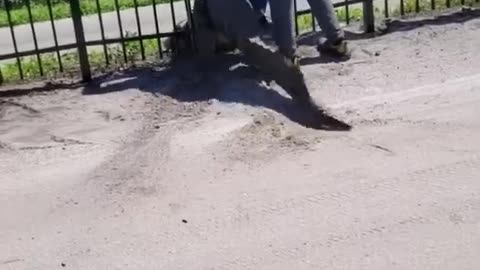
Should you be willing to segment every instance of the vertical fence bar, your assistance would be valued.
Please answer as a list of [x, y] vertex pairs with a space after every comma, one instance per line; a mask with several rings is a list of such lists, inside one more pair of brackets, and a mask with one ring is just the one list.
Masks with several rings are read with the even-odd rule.
[[451, 1], [450, 0], [446, 0], [446, 7], [449, 8], [451, 7]]
[[115, 0], [114, 2], [116, 11], [117, 19], [119, 27], [121, 42], [124, 59], [125, 63], [127, 63], [128, 62], [126, 49], [126, 45], [125, 43], [123, 29], [119, 5], [118, 0]]
[[298, 18], [297, 11], [298, 13], [297, 0], [294, 0], [294, 14], [295, 28], [295, 32], [297, 36], [299, 35], [299, 31]]
[[416, 13], [419, 13], [420, 11], [420, 0], [415, 0], [415, 9]]
[[60, 72], [63, 72], [63, 68], [62, 59], [60, 54], [60, 50], [58, 48], [58, 41], [56, 29], [53, 15], [52, 8], [51, 0], [47, 0], [47, 5], [49, 13], [50, 20], [52, 29], [55, 47], [56, 47], [56, 51], [58, 62]]
[[173, 27], [175, 34], [177, 31], [176, 17], [175, 13], [174, 2], [173, 0], [170, 0], [170, 5], [172, 20]]
[[16, 57], [19, 74], [20, 79], [23, 80], [24, 78], [21, 60], [19, 56], [18, 55], [18, 49], [13, 23], [12, 21], [10, 9], [11, 9], [9, 0], [8, 0], [6, 1], [5, 2], [5, 7], [7, 15], [8, 22], [11, 34], [14, 50]]
[[435, 1], [437, 0], [431, 0], [431, 8], [432, 10], [436, 10], [436, 2]]
[[44, 75], [41, 57], [38, 51], [39, 47], [38, 46], [38, 42], [34, 24], [31, 8], [31, 5], [30, 0], [26, 0], [26, 3], [29, 20], [33, 38], [35, 51], [36, 53], [37, 61], [39, 68], [40, 76], [42, 76]]
[[384, 7], [385, 11], [384, 12], [385, 18], [389, 18], [389, 5], [388, 1], [390, 0], [384, 0]]
[[191, 4], [190, 0], [185, 0], [185, 5], [187, 16], [188, 24], [190, 32], [189, 38], [190, 40], [192, 50], [197, 51], [197, 48], [195, 40], [195, 28], [193, 20], [193, 16], [192, 11]]
[[102, 12], [101, 7], [99, 0], [96, 0], [96, 5], [98, 16], [100, 26], [101, 36], [103, 43], [103, 49], [105, 58], [105, 62], [108, 67], [110, 63], [109, 58], [107, 46], [105, 43], [105, 32], [104, 28]]
[[461, 0], [461, 5], [465, 5], [465, 0]]
[[312, 14], [314, 13], [311, 13], [312, 31], [314, 31], [315, 33], [316, 29], [316, 20], [314, 15]]
[[87, 49], [82, 21], [82, 14], [80, 5], [79, 0], [70, 0], [70, 4], [72, 19], [74, 27], [75, 33], [78, 52], [81, 72], [83, 81], [91, 81], [91, 73]]
[[157, 37], [157, 41], [159, 53], [160, 58], [163, 58], [163, 51], [160, 37], [159, 36], [160, 34], [158, 22], [157, 5], [156, 0], [152, 0], [153, 10], [154, 17], [155, 23], [155, 29]]
[[374, 32], [375, 30], [375, 26], [374, 9], [373, 0], [365, 0], [363, 3], [363, 14], [364, 26], [365, 32], [370, 33]]
[[173, 28], [175, 35], [174, 34], [175, 43], [178, 43], [177, 27], [176, 22], [176, 18], [174, 5], [173, 0], [170, 0], [170, 7], [172, 19]]
[[4, 78], [1, 67], [0, 65], [0, 85], [2, 85], [4, 81]]
[[345, 19], [348, 26], [350, 23], [350, 10], [348, 0], [345, 0]]
[[140, 38], [139, 42], [140, 44], [141, 54], [142, 60], [145, 60], [145, 50], [143, 41], [142, 36], [141, 24], [138, 9], [138, 2], [137, 0], [133, 0], [134, 4], [134, 8], [136, 20], [137, 26], [138, 35]]
[[405, 14], [405, 5], [404, 0], [400, 0], [400, 12], [401, 16], [404, 16]]

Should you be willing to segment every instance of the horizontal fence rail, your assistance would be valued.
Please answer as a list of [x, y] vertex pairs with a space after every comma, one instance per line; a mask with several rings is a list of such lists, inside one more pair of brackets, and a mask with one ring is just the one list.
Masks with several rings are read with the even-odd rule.
[[[84, 80], [90, 80], [92, 72], [101, 72], [105, 69], [131, 65], [148, 60], [163, 59], [168, 51], [162, 42], [167, 38], [177, 38], [183, 35], [195, 35], [182, 29], [177, 29], [177, 22], [186, 21], [191, 25], [192, 21], [192, 0], [93, 0], [89, 1], [71, 0], [0, 0], [0, 83], [44, 77], [50, 78], [63, 74], [81, 74]], [[334, 0], [335, 10], [338, 20], [347, 25], [358, 21], [363, 23], [365, 32], [373, 32], [375, 18], [398, 17], [421, 12], [463, 5], [476, 5], [480, 0]], [[310, 10], [306, 0], [294, 0], [295, 14], [295, 30], [297, 35], [304, 32], [319, 30], [315, 19]], [[189, 38], [192, 44], [196, 38]]]

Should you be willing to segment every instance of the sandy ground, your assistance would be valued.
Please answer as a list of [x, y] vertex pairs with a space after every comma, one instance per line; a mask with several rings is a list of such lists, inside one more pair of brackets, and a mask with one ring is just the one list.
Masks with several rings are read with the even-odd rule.
[[[182, 66], [184, 73], [162, 70], [113, 76], [97, 88], [60, 90], [0, 100], [0, 269], [357, 269], [373, 270], [402, 269], [476, 270], [480, 261], [480, 19], [462, 18], [461, 23], [427, 22], [424, 26], [414, 23], [402, 23], [392, 33], [372, 39], [359, 39], [353, 42], [355, 49], [353, 60], [343, 63], [327, 63], [321, 60], [306, 59], [304, 69], [314, 96], [334, 114], [354, 126], [352, 132], [331, 132], [306, 128], [287, 117], [293, 106], [284, 93], [258, 84], [248, 72], [220, 72], [217, 78], [208, 80]], [[311, 47], [301, 47], [307, 57], [312, 51]]]

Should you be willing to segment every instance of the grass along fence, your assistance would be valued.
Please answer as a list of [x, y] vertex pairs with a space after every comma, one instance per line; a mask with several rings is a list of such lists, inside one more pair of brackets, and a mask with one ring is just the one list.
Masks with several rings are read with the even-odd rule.
[[[75, 51], [70, 51], [60, 54], [62, 65], [60, 69], [58, 58], [56, 53], [46, 53], [41, 55], [42, 69], [43, 76], [40, 76], [40, 68], [37, 56], [28, 56], [19, 58], [19, 62], [10, 62], [0, 65], [1, 72], [4, 83], [9, 83], [21, 80], [18, 67], [20, 62], [22, 69], [23, 80], [30, 81], [40, 78], [53, 79], [62, 78], [66, 76], [74, 77], [79, 74], [80, 67], [79, 54]], [[109, 70], [117, 69], [127, 67], [131, 67], [143, 62], [141, 55], [140, 45], [138, 41], [130, 41], [125, 42], [126, 56], [126, 61], [123, 52], [123, 46], [116, 44], [106, 45], [107, 55], [102, 49], [94, 48], [88, 51], [89, 62], [93, 73], [103, 73]], [[145, 56], [145, 60], [155, 62], [161, 59], [157, 39], [148, 39], [143, 41]], [[126, 38], [139, 36], [135, 33], [127, 33], [124, 34]], [[163, 53], [168, 53], [164, 50]]]

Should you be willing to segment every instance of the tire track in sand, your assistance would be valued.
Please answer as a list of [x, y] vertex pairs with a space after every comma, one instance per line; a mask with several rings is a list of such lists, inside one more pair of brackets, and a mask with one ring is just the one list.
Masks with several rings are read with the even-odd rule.
[[[169, 237], [175, 238], [181, 236], [190, 237], [195, 236], [201, 239], [209, 234], [209, 241], [225, 239], [224, 234], [236, 234], [241, 235], [250, 230], [255, 230], [254, 226], [258, 228], [267, 228], [274, 233], [276, 229], [272, 227], [268, 219], [290, 215], [295, 212], [300, 227], [307, 224], [305, 217], [301, 215], [308, 209], [322, 207], [326, 213], [329, 207], [336, 216], [343, 216], [347, 214], [345, 209], [338, 209], [338, 205], [363, 197], [374, 196], [387, 203], [393, 198], [402, 194], [410, 185], [415, 184], [416, 190], [415, 197], [426, 197], [432, 193], [445, 194], [456, 191], [456, 187], [449, 184], [450, 177], [455, 177], [470, 181], [475, 179], [475, 169], [480, 168], [480, 159], [477, 155], [470, 158], [452, 163], [414, 171], [402, 176], [390, 178], [382, 178], [367, 185], [352, 185], [349, 189], [331, 193], [319, 192], [307, 194], [303, 196], [290, 198], [273, 202], [263, 202], [253, 199], [245, 204], [243, 215], [233, 210], [226, 214], [218, 214], [230, 218], [212, 218], [212, 221], [206, 224], [191, 224], [187, 230], [178, 231]], [[350, 241], [359, 237], [364, 238], [419, 224], [434, 224], [445, 218], [445, 212], [437, 208], [438, 202], [434, 201], [420, 207], [426, 212], [430, 209], [428, 217], [420, 213], [401, 216], [385, 224], [379, 224], [364, 230], [346, 234], [330, 234], [325, 238], [309, 243], [309, 247], [317, 247], [310, 251], [311, 253], [320, 248], [329, 248], [338, 244]], [[256, 269], [255, 266], [264, 261], [263, 256], [256, 256], [252, 255], [231, 260], [214, 267], [214, 269]], [[282, 261], [300, 258], [306, 252], [300, 247], [274, 249], [272, 252], [277, 261]], [[225, 247], [216, 250], [217, 256], [228, 258], [231, 251]], [[308, 216], [308, 220], [311, 224], [313, 221], [324, 222], [323, 218]], [[461, 189], [461, 183], [456, 182], [457, 187]], [[470, 208], [464, 205], [457, 209]], [[431, 179], [436, 179], [436, 183], [432, 183]], [[230, 228], [235, 231], [225, 231]]]
[[[284, 262], [288, 260], [297, 260], [314, 253], [323, 248], [331, 248], [336, 245], [354, 240], [359, 241], [376, 235], [394, 231], [405, 230], [420, 224], [424, 225], [437, 223], [448, 219], [446, 211], [437, 205], [438, 202], [434, 201], [427, 206], [422, 207], [430, 210], [428, 216], [420, 214], [416, 214], [400, 218], [384, 224], [380, 224], [358, 232], [354, 232], [346, 234], [331, 234], [325, 239], [314, 241], [309, 241], [308, 248], [302, 244], [292, 247], [286, 247], [271, 250], [274, 262]], [[478, 157], [457, 162], [444, 167], [440, 167], [430, 168], [413, 172], [405, 176], [406, 182], [401, 184], [407, 184], [413, 181], [418, 185], [417, 179], [426, 184], [430, 178], [444, 179], [431, 189], [427, 186], [423, 189], [417, 188], [418, 193], [417, 196], [422, 197], [426, 196], [434, 192], [440, 193], [453, 189], [452, 186], [445, 185], [448, 181], [447, 176], [463, 177], [466, 179], [474, 180], [476, 176], [471, 169], [479, 167], [480, 161]], [[259, 212], [265, 215], [271, 215], [294, 207], [298, 209], [318, 205], [325, 205], [328, 200], [354, 199], [351, 193], [338, 193], [330, 196], [319, 193], [305, 196], [299, 199], [295, 199], [281, 202], [273, 207], [265, 207]], [[247, 257], [232, 259], [213, 269], [258, 269], [260, 263], [265, 263], [265, 256], [257, 255], [245, 256]], [[385, 183], [378, 183], [381, 190], [375, 190], [376, 194], [381, 193], [385, 196], [389, 195], [393, 198], [395, 192], [399, 192], [402, 188], [392, 188], [394, 184], [387, 184]], [[472, 205], [464, 204], [456, 208], [456, 211], [470, 210]], [[394, 182], [399, 183], [401, 178], [394, 178]], [[370, 188], [362, 190], [365, 192], [374, 190]], [[226, 250], [224, 250], [224, 257], [230, 253]], [[458, 181], [455, 185], [461, 185]], [[364, 197], [369, 194], [363, 193]], [[310, 235], [311, 240], [315, 238]]]

